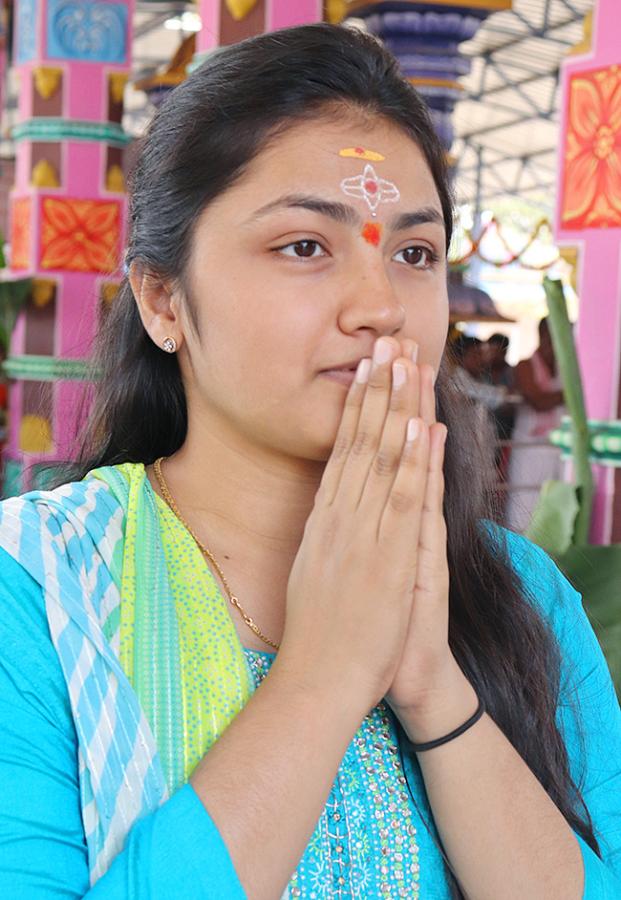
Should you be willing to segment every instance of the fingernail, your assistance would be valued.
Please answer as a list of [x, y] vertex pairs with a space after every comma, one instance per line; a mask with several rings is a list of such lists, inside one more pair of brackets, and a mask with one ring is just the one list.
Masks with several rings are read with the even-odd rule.
[[355, 378], [356, 382], [361, 383], [365, 383], [368, 379], [371, 367], [371, 360], [368, 358], [363, 358], [358, 365]]
[[408, 422], [407, 429], [407, 441], [411, 442], [415, 441], [419, 434], [420, 430], [420, 424], [419, 420], [415, 418], [411, 418]]
[[418, 345], [416, 344], [415, 343], [411, 353], [411, 357], [413, 362], [416, 363], [418, 358]]
[[388, 362], [392, 354], [392, 349], [390, 343], [380, 338], [375, 345], [373, 353], [373, 362], [377, 365]]
[[392, 367], [393, 379], [393, 388], [398, 389], [404, 385], [406, 381], [407, 375], [405, 367], [401, 364], [395, 362]]

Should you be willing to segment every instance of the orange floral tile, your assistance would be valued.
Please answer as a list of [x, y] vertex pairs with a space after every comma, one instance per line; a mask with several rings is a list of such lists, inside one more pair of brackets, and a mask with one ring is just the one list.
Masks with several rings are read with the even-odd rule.
[[13, 199], [11, 218], [11, 269], [28, 269], [31, 265], [31, 210], [32, 206], [30, 198]]
[[562, 228], [577, 230], [591, 228], [621, 227], [621, 67], [616, 66], [576, 75], [570, 81], [568, 126], [565, 151], [565, 166], [561, 212]]
[[121, 208], [118, 203], [109, 201], [61, 199], [47, 197], [42, 200], [42, 227], [40, 265], [42, 269], [59, 269], [71, 271], [111, 273], [119, 269]]

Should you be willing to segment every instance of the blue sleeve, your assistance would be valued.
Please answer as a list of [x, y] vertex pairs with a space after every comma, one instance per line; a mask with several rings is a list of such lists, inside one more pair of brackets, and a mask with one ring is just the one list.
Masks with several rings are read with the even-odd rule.
[[584, 900], [619, 900], [621, 896], [621, 710], [604, 656], [584, 610], [580, 596], [543, 551], [523, 538], [509, 534], [509, 548], [514, 566], [528, 591], [553, 630], [559, 644], [562, 662], [561, 685], [557, 721], [566, 743], [573, 780], [579, 788], [590, 814], [602, 859], [577, 835], [582, 852], [585, 872]]
[[88, 860], [81, 815], [77, 758], [77, 741], [64, 677], [49, 634], [41, 588], [6, 552], [0, 549], [0, 806], [0, 897], [28, 900], [113, 900], [161, 900], [165, 898], [242, 900], [245, 896], [226, 848], [207, 811], [190, 785], [186, 785], [161, 807], [138, 822], [129, 833], [123, 851], [118, 855], [107, 873], [89, 890]]

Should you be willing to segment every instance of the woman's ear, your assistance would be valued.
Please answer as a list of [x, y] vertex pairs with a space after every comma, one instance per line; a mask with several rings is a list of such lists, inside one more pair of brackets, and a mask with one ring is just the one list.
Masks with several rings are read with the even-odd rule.
[[156, 345], [170, 353], [173, 346], [178, 351], [183, 341], [183, 332], [179, 314], [180, 308], [178, 295], [172, 291], [169, 281], [158, 275], [147, 270], [142, 263], [135, 261], [130, 265], [128, 277], [145, 330]]

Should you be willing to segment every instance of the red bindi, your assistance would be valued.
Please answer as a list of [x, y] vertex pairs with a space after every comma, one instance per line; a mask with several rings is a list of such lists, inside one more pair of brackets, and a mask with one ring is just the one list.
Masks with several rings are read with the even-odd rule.
[[378, 191], [378, 186], [377, 182], [369, 180], [365, 182], [365, 188], [368, 193], [374, 194]]
[[374, 223], [366, 223], [363, 228], [362, 233], [362, 237], [370, 244], [374, 246], [379, 246], [381, 235], [381, 225]]

